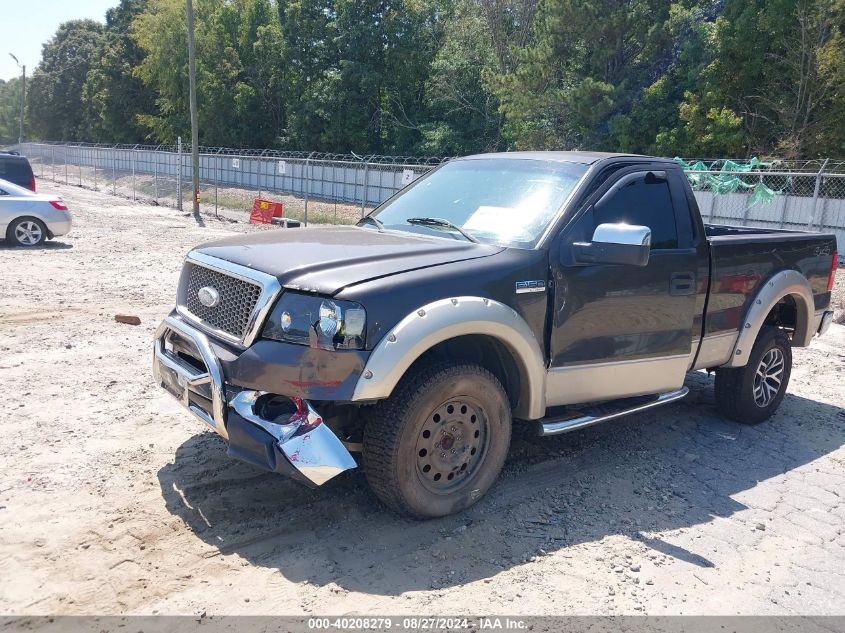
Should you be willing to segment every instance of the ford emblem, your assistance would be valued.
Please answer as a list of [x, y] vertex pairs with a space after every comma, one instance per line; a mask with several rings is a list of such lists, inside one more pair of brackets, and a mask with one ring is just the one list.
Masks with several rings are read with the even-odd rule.
[[218, 291], [214, 287], [208, 286], [198, 289], [197, 296], [199, 301], [204, 307], [212, 308], [218, 305], [220, 301], [220, 296]]

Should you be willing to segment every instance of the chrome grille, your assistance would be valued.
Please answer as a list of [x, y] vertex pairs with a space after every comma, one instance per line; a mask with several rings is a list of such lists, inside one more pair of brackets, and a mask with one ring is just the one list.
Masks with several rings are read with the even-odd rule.
[[[243, 280], [190, 262], [185, 262], [186, 269], [183, 274], [187, 275], [187, 281], [184, 285], [185, 295], [182, 300], [189, 313], [206, 325], [226, 333], [240, 340], [246, 336], [251, 317], [263, 290], [260, 284]], [[216, 289], [219, 294], [219, 303], [213, 307], [207, 307], [198, 300], [198, 291], [205, 286], [210, 286]]]

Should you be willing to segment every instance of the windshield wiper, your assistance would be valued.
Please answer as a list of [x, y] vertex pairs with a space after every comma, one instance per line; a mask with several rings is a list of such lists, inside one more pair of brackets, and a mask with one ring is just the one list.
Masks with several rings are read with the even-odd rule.
[[374, 224], [379, 232], [383, 232], [385, 227], [383, 223], [375, 217], [368, 215], [362, 218], [356, 225], [359, 225], [364, 222], [368, 221]]
[[475, 243], [480, 243], [477, 239], [466, 232], [461, 228], [445, 219], [430, 217], [416, 217], [412, 218], [408, 218], [405, 220], [408, 224], [435, 227], [449, 228], [457, 231], [465, 238], [469, 241]]

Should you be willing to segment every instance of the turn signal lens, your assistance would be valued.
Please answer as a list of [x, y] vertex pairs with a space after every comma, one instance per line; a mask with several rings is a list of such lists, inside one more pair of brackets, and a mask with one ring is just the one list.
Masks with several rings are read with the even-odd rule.
[[838, 251], [834, 250], [832, 258], [831, 263], [827, 288], [827, 292], [831, 292], [833, 288], [835, 282], [836, 272], [838, 264]]
[[68, 207], [61, 201], [55, 200], [51, 200], [50, 203], [55, 209], [63, 211], [68, 211]]

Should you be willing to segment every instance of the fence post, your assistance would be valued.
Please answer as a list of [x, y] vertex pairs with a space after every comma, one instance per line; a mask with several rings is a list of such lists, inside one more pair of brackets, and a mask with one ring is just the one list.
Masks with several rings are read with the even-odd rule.
[[116, 195], [116, 173], [117, 151], [115, 148], [112, 148], [112, 154], [111, 159], [113, 170], [112, 168], [113, 176], [113, 195]]
[[97, 165], [99, 154], [99, 148], [94, 148], [94, 156], [92, 160], [94, 171], [94, 191], [97, 191]]
[[310, 171], [309, 173], [311, 155], [312, 157], [314, 153], [312, 151], [306, 159], [304, 168], [303, 181], [304, 197], [305, 201], [304, 208], [304, 224], [307, 228], [308, 222], [308, 208], [310, 180]]
[[812, 211], [809, 222], [807, 226], [808, 230], [811, 229], [815, 222], [818, 211], [818, 202], [820, 190], [820, 185], [823, 173], [829, 159], [825, 159], [816, 177], [812, 207]]
[[363, 181], [363, 186], [361, 206], [361, 217], [363, 218], [365, 214], [365, 205], [367, 197], [368, 174], [369, 170], [369, 162], [365, 163]]
[[177, 181], [176, 185], [177, 207], [178, 211], [182, 211], [182, 140], [180, 135], [177, 139]]
[[82, 184], [82, 149], [83, 148], [79, 147], [77, 156], [78, 160], [79, 174], [79, 185], [81, 188]]
[[266, 150], [261, 152], [258, 158], [257, 181], [258, 195], [259, 200], [262, 194], [261, 178], [262, 166], [262, 158]]
[[154, 159], [153, 163], [154, 171], [154, 194], [155, 198], [154, 199], [157, 204], [159, 196], [159, 191], [157, 177], [159, 152], [155, 150], [154, 155]]
[[781, 230], [785, 225], [788, 213], [788, 209], [789, 203], [792, 197], [793, 196], [788, 194], [783, 196], [784, 200], [783, 201], [783, 207], [780, 220], [779, 227]]
[[137, 200], [136, 199], [136, 188], [135, 165], [135, 148], [131, 152], [130, 157], [132, 176], [132, 181], [133, 201]]

